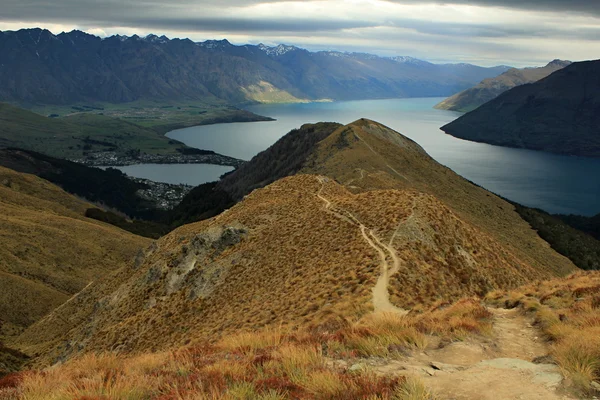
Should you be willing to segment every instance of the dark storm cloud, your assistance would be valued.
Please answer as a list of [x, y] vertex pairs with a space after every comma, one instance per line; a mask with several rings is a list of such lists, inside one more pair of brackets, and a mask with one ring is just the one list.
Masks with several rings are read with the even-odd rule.
[[423, 34], [443, 36], [471, 38], [475, 37], [482, 38], [508, 38], [512, 37], [543, 38], [550, 38], [554, 37], [580, 39], [587, 40], [597, 40], [600, 36], [600, 27], [542, 26], [521, 26], [502, 24], [494, 25], [488, 24], [466, 23], [438, 22], [434, 24], [427, 21], [413, 20], [398, 20], [394, 21], [389, 21], [389, 25], [394, 27], [410, 29]]
[[[89, 0], [56, 0], [50, 3], [40, 0], [4, 0], [0, 20], [28, 20], [59, 23], [73, 23], [81, 25], [122, 26], [161, 29], [244, 32], [315, 32], [334, 31], [375, 26], [373, 22], [353, 20], [306, 18], [254, 18], [245, 15], [223, 17], [213, 9], [210, 13], [198, 9], [199, 2], [185, 0], [175, 1], [168, 3], [151, 0], [132, 0], [127, 2], [111, 0], [100, 2]], [[231, 1], [227, 5], [248, 5], [248, 3], [270, 3], [263, 1]], [[216, 4], [212, 0], [206, 4]]]
[[385, 0], [392, 2], [402, 4], [417, 4], [430, 3], [444, 5], [454, 4], [459, 5], [465, 5], [484, 6], [541, 11], [569, 12], [600, 16], [600, 0], [444, 0], [433, 0], [429, 1], [411, 0]]
[[[335, 15], [291, 18], [287, 15], [266, 17], [247, 15], [230, 15], [225, 11], [259, 4], [280, 3], [284, 0], [230, 0], [226, 1], [210, 0], [201, 1], [193, 0], [175, 0], [168, 2], [156, 0], [7, 0], [2, 0], [2, 10], [0, 14], [0, 20], [9, 21], [32, 21], [76, 24], [81, 25], [121, 26], [161, 29], [192, 30], [241, 32], [258, 32], [262, 31], [277, 32], [317, 32], [390, 25], [402, 25], [426, 33], [448, 34], [453, 36], [470, 35], [485, 37], [519, 36], [523, 35], [540, 36], [551, 34], [550, 30], [526, 26], [520, 27], [508, 26], [502, 27], [472, 23], [443, 23], [427, 24], [427, 21], [393, 21], [377, 21], [337, 19]], [[455, 4], [489, 6], [521, 9], [585, 13], [600, 16], [600, 0], [540, 0], [386, 0], [392, 3], [403, 4]]]

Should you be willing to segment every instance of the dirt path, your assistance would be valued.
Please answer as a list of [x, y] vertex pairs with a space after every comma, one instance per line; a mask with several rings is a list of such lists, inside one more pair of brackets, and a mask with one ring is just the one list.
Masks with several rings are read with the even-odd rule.
[[[325, 210], [332, 213], [337, 217], [351, 223], [359, 228], [363, 238], [377, 253], [380, 259], [381, 271], [376, 284], [372, 289], [374, 310], [376, 312], [393, 312], [405, 315], [408, 311], [395, 306], [390, 302], [388, 289], [389, 281], [389, 277], [399, 270], [400, 260], [397, 256], [395, 250], [389, 245], [383, 244], [379, 238], [374, 234], [373, 230], [369, 229], [351, 213], [345, 210], [338, 210], [334, 208], [332, 202], [321, 194], [329, 178], [323, 177], [318, 177], [321, 187], [317, 195], [325, 204]], [[392, 260], [392, 266], [388, 263], [388, 258]]]
[[[378, 152], [374, 150], [372, 146], [367, 143], [363, 138], [356, 133], [354, 133], [354, 136], [366, 146], [372, 152], [379, 158], [382, 160], [385, 160]], [[398, 176], [408, 181], [410, 181], [410, 179], [396, 170], [386, 162], [384, 161], [385, 165], [393, 172]]]
[[490, 309], [494, 316], [494, 324], [492, 336], [486, 339], [470, 339], [466, 341], [453, 343], [442, 348], [432, 348], [403, 360], [373, 366], [376, 373], [388, 375], [416, 375], [436, 394], [436, 398], [442, 400], [514, 400], [519, 399], [570, 400], [575, 398], [563, 393], [560, 387], [563, 379], [559, 367], [553, 364], [533, 363], [535, 359], [548, 354], [548, 348], [539, 338], [538, 332], [528, 319], [520, 314], [518, 310]]
[[353, 188], [358, 188], [355, 186], [351, 186], [352, 183], [362, 181], [365, 177], [365, 170], [360, 168], [356, 169], [360, 174], [360, 176], [357, 180], [356, 178], [351, 179], [345, 183], [345, 187], [346, 186]]

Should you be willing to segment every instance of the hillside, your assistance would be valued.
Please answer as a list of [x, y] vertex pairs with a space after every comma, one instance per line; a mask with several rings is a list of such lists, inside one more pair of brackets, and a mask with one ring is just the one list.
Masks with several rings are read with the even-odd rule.
[[529, 83], [535, 82], [571, 64], [570, 61], [554, 60], [543, 67], [518, 69], [513, 68], [493, 78], [489, 78], [484, 80], [472, 88], [466, 90], [456, 94], [446, 99], [435, 106], [435, 108], [440, 109], [463, 112], [468, 112], [497, 97], [506, 91], [514, 87]]
[[78, 31], [53, 35], [50, 31], [39, 29], [25, 29], [14, 32], [10, 31], [0, 32], [0, 96], [0, 100], [33, 107], [46, 104], [96, 107], [96, 103], [124, 103], [138, 101], [226, 103], [301, 101], [323, 99], [347, 100], [398, 97], [447, 96], [474, 85], [485, 78], [495, 76], [507, 70], [505, 66], [485, 68], [467, 64], [450, 64], [438, 65], [408, 58], [385, 58], [367, 54], [328, 52], [313, 53], [291, 46], [268, 47], [259, 45], [234, 46], [225, 40], [196, 43], [190, 40], [161, 38], [151, 35], [145, 38], [120, 36], [114, 36], [104, 39]]
[[128, 233], [112, 226], [89, 219], [84, 216], [87, 209], [93, 206], [67, 193], [46, 181], [31, 175], [20, 173], [0, 167], [0, 235], [2, 239], [0, 250], [0, 336], [13, 335], [37, 321], [43, 316], [60, 305], [93, 281], [99, 279], [129, 261], [143, 247], [149, 245], [149, 240]]
[[166, 154], [177, 155], [181, 153], [177, 149], [188, 148], [184, 144], [167, 138], [153, 131], [122, 120], [95, 114], [80, 114], [65, 118], [48, 118], [26, 110], [15, 107], [6, 103], [0, 103], [0, 147], [16, 147], [34, 151], [61, 158], [83, 158], [87, 155], [95, 153], [111, 152], [121, 156], [133, 152], [140, 152], [150, 154]]
[[600, 157], [600, 60], [574, 63], [537, 82], [513, 88], [475, 110], [440, 128], [445, 132], [459, 138], [496, 145], [545, 151], [562, 154], [591, 157]]
[[115, 209], [131, 217], [142, 218], [153, 218], [157, 213], [156, 204], [139, 196], [137, 191], [147, 188], [142, 184], [137, 183], [126, 177], [121, 171], [114, 169], [103, 170], [56, 158], [35, 152], [21, 149], [7, 148], [9, 149], [0, 149], [0, 166], [24, 173], [35, 175], [60, 187], [71, 194], [84, 198], [91, 202], [102, 204], [110, 208]]
[[[536, 280], [560, 276], [576, 270], [572, 263], [552, 250], [516, 213], [512, 206], [434, 162], [416, 143], [373, 121], [363, 120], [338, 128], [308, 150], [299, 152], [295, 158], [303, 160], [299, 173], [279, 180], [261, 189], [254, 190], [240, 202], [214, 218], [181, 227], [156, 242], [135, 262], [80, 292], [69, 303], [23, 333], [15, 343], [24, 352], [44, 354], [43, 362], [52, 362], [82, 352], [109, 350], [136, 352], [163, 349], [220, 337], [225, 334], [267, 326], [307, 326], [327, 330], [346, 318], [356, 319], [374, 310], [404, 313], [411, 309], [486, 293], [493, 289], [510, 288]], [[322, 129], [302, 127], [305, 135], [317, 132], [318, 137], [333, 126], [321, 125]]]
[[261, 188], [277, 180], [297, 173], [302, 167], [318, 142], [324, 139], [343, 125], [335, 123], [318, 123], [316, 124], [307, 124], [286, 134], [268, 149], [258, 154], [250, 161], [223, 177], [220, 181], [201, 185], [193, 189], [169, 215], [170, 222], [176, 226], [209, 218], [217, 215], [241, 200], [254, 189]]

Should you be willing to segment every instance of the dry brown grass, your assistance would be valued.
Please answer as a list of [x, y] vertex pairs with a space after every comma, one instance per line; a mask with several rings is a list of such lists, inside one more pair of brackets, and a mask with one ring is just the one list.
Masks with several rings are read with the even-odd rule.
[[[50, 399], [219, 399], [285, 399], [289, 398], [318, 399], [374, 398], [393, 399], [393, 393], [402, 387], [404, 380], [383, 378], [367, 373], [350, 373], [345, 370], [327, 366], [326, 360], [314, 344], [309, 345], [293, 343], [294, 339], [289, 336], [281, 346], [264, 348], [253, 354], [245, 352], [246, 346], [232, 347], [230, 342], [224, 341], [224, 347], [219, 346], [189, 349], [172, 353], [162, 353], [129, 358], [118, 358], [113, 355], [87, 355], [62, 365], [39, 372], [26, 373], [17, 389], [13, 389], [12, 395], [25, 400]], [[257, 332], [255, 342], [262, 343]]]
[[[429, 157], [417, 144], [377, 122], [362, 119], [338, 130], [328, 138], [322, 141], [302, 172], [312, 174], [316, 173], [328, 176], [340, 182], [352, 181], [353, 191], [358, 192], [392, 189], [408, 189], [431, 195], [465, 222], [497, 241], [522, 264], [534, 267], [525, 282], [513, 279], [510, 285], [521, 285], [532, 278], [547, 279], [573, 272], [576, 268], [569, 260], [552, 250], [516, 212], [511, 204], [466, 180]], [[359, 169], [366, 172], [364, 179], [359, 179]], [[440, 235], [449, 239], [453, 236]], [[491, 269], [495, 266], [492, 260]]]
[[572, 382], [575, 388], [585, 393], [591, 393], [591, 381], [600, 380], [600, 272], [580, 272], [563, 279], [557, 279], [529, 285], [507, 293], [501, 291], [489, 294], [487, 298], [489, 302], [507, 307], [521, 306], [525, 311], [534, 313], [536, 322], [551, 343], [551, 355]]
[[[401, 260], [399, 271], [391, 277], [389, 288], [391, 303], [408, 310], [415, 304], [424, 309], [466, 296], [472, 296], [495, 287], [508, 287], [527, 280], [528, 267], [515, 268], [519, 261], [489, 237], [463, 222], [434, 198], [411, 191], [375, 191], [356, 195], [330, 179], [323, 186], [316, 176], [301, 175], [283, 179], [246, 197], [243, 202], [214, 219], [182, 227], [159, 240], [145, 258], [92, 288], [88, 295], [62, 308], [21, 336], [19, 344], [41, 354], [48, 359], [73, 355], [60, 346], [64, 339], [85, 343], [87, 352], [120, 351], [137, 353], [172, 348], [266, 327], [310, 327], [322, 331], [339, 331], [348, 321], [355, 321], [373, 311], [372, 290], [381, 272], [380, 256], [363, 237], [356, 221], [339, 217], [340, 213], [351, 214], [376, 235], [381, 242], [390, 245]], [[406, 337], [419, 345], [410, 326], [400, 331], [378, 336], [384, 340], [356, 337], [356, 347], [365, 346], [364, 353], [379, 351], [381, 355]], [[223, 227], [236, 227], [246, 232], [237, 243], [222, 247], [212, 243], [224, 234]], [[465, 318], [448, 321], [463, 326], [452, 331], [455, 336], [474, 329]], [[429, 231], [443, 230], [446, 225], [451, 232], [454, 243]], [[328, 211], [318, 192], [334, 202], [337, 215]], [[90, 337], [89, 324], [95, 326]], [[230, 340], [245, 340], [242, 336]]]
[[485, 332], [489, 319], [482, 305], [474, 300], [467, 299], [452, 305], [440, 305], [425, 312], [402, 316], [387, 313], [367, 315], [356, 322], [346, 322], [342, 328], [332, 331], [310, 328], [291, 331], [284, 327], [268, 328], [254, 332], [243, 332], [224, 337], [216, 343], [206, 343], [168, 352], [143, 354], [131, 357], [123, 357], [114, 353], [88, 354], [44, 370], [23, 373], [6, 388], [6, 396], [25, 400], [50, 399], [227, 399], [270, 400], [291, 398], [320, 400], [339, 399], [406, 400], [428, 400], [434, 397], [416, 378], [377, 376], [364, 367], [357, 371], [340, 365], [352, 365], [360, 358], [376, 356], [403, 357], [406, 351], [425, 348], [429, 333], [453, 338], [468, 325], [470, 334]]
[[65, 192], [56, 186], [32, 175], [18, 173], [0, 166], [0, 234], [2, 241], [0, 248], [0, 318], [6, 325], [0, 335], [10, 335], [30, 325], [65, 301], [84, 287], [91, 281], [105, 275], [126, 263], [142, 248], [151, 242], [147, 239], [136, 236], [109, 225], [85, 218], [85, 210], [94, 206]]

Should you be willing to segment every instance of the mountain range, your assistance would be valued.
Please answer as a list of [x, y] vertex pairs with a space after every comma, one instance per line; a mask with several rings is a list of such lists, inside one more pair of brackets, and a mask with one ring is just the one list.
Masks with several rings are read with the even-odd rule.
[[456, 94], [446, 99], [435, 106], [435, 108], [462, 112], [471, 111], [491, 100], [513, 87], [537, 81], [571, 64], [571, 61], [553, 60], [544, 67], [516, 69], [518, 68], [512, 68], [496, 77], [485, 79], [474, 87]]
[[516, 87], [441, 128], [448, 134], [464, 139], [496, 145], [539, 150], [569, 155], [593, 157], [600, 157], [600, 59], [595, 61], [577, 62], [555, 72], [547, 77], [536, 82]]
[[292, 46], [233, 45], [226, 40], [196, 43], [188, 39], [170, 39], [153, 35], [143, 38], [136, 36], [116, 36], [101, 38], [78, 31], [54, 35], [49, 30], [35, 29], [0, 32], [0, 100], [29, 106], [42, 104], [121, 103], [141, 100], [225, 102], [229, 103], [302, 101], [324, 99], [344, 100], [401, 97], [447, 96], [472, 86], [483, 79], [496, 76], [510, 68], [505, 66], [485, 68], [467, 64], [434, 64], [408, 57], [380, 57], [369, 54], [328, 51], [312, 52]]

